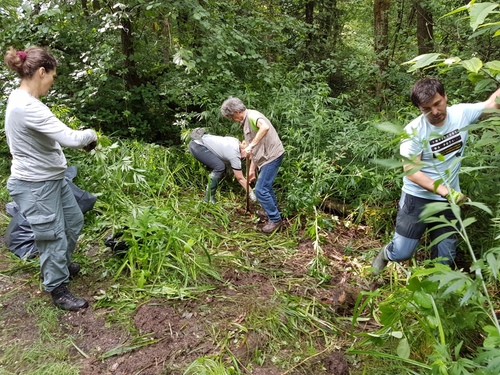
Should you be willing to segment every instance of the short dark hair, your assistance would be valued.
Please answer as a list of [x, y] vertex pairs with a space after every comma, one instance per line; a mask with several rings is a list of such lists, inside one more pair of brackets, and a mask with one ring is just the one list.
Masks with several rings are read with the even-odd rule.
[[424, 78], [419, 80], [412, 86], [410, 98], [414, 106], [418, 108], [422, 103], [425, 103], [432, 99], [435, 95], [437, 93], [444, 97], [445, 93], [444, 85], [438, 79], [430, 77], [431, 78]]

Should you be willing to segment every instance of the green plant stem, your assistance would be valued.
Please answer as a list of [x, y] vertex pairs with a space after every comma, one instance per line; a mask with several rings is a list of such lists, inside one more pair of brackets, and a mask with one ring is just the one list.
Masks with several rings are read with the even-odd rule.
[[434, 298], [433, 299], [431, 295], [431, 301], [432, 305], [438, 324], [439, 333], [440, 339], [442, 345], [445, 346], [446, 344], [445, 336], [441, 320]]
[[359, 350], [348, 350], [349, 355], [350, 354], [362, 354], [376, 356], [397, 361], [401, 361], [406, 363], [420, 367], [424, 369], [430, 370], [433, 368], [432, 367], [425, 364], [424, 363], [409, 359], [402, 358], [398, 356], [385, 353], [371, 351]]
[[[500, 335], [500, 326], [495, 310], [494, 305], [491, 300], [488, 289], [483, 276], [480, 268], [475, 270], [476, 275], [480, 280], [486, 299], [487, 299], [489, 308], [491, 313], [491, 317], [498, 332]], [[459, 232], [461, 237], [462, 237], [467, 245], [467, 247], [472, 258], [474, 263], [477, 263], [477, 259], [475, 255], [465, 230], [461, 230], [457, 232]], [[458, 216], [458, 221], [460, 224], [460, 228], [464, 228], [463, 224], [463, 220]]]

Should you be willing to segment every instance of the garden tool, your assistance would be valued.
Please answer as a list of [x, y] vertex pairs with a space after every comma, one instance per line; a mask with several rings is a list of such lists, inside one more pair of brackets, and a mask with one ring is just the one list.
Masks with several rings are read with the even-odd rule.
[[250, 212], [250, 193], [249, 178], [250, 160], [248, 156], [246, 158], [246, 213]]

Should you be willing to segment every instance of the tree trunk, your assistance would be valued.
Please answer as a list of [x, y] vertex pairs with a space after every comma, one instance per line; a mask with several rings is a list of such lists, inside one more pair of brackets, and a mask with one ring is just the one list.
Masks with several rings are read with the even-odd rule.
[[327, 10], [323, 16], [322, 21], [320, 25], [320, 30], [324, 30], [326, 32], [323, 38], [328, 41], [331, 46], [331, 50], [335, 50], [340, 34], [342, 30], [342, 24], [340, 20], [340, 12], [337, 6], [337, 0], [327, 0], [323, 1], [323, 5]]
[[164, 31], [167, 42], [165, 46], [164, 53], [164, 63], [167, 64], [169, 63], [170, 57], [171, 38], [171, 34], [169, 18], [167, 16], [164, 20]]
[[137, 74], [135, 62], [133, 59], [134, 50], [133, 39], [132, 27], [132, 23], [129, 17], [122, 16], [121, 21], [121, 31], [122, 51], [125, 56], [125, 64], [126, 68], [125, 81], [126, 89], [128, 90], [139, 85], [139, 78]]
[[88, 17], [89, 15], [88, 3], [87, 0], [81, 0], [82, 10], [83, 8], [84, 15]]
[[374, 49], [376, 54], [379, 77], [376, 86], [376, 97], [383, 99], [383, 90], [385, 86], [385, 80], [384, 75], [387, 69], [389, 53], [388, 20], [388, 11], [390, 7], [390, 0], [374, 0]]
[[[314, 20], [314, 5], [315, 5], [314, 1], [307, 1], [305, 5], [305, 21], [307, 25], [308, 25], [312, 28]], [[312, 32], [311, 30], [308, 34], [306, 42], [306, 48], [308, 48], [309, 47], [314, 36], [313, 30]]]
[[390, 59], [391, 61], [394, 57], [398, 42], [398, 38], [403, 26], [403, 21], [405, 13], [404, 14], [405, 6], [405, 0], [401, 0], [400, 3], [400, 8], [398, 12], [398, 15], [396, 24], [396, 28], [394, 32], [394, 37], [392, 49], [390, 53]]
[[417, 22], [417, 33], [418, 51], [419, 55], [425, 54], [433, 52], [434, 48], [433, 37], [433, 22], [432, 13], [428, 10], [423, 8], [420, 1], [417, 1], [414, 5], [416, 14]]

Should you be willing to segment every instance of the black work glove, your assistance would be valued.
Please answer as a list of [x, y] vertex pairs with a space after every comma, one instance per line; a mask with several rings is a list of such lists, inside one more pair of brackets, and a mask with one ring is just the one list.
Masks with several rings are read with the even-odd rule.
[[97, 141], [93, 141], [82, 148], [84, 149], [84, 150], [88, 152], [89, 152], [94, 149], [97, 145]]

